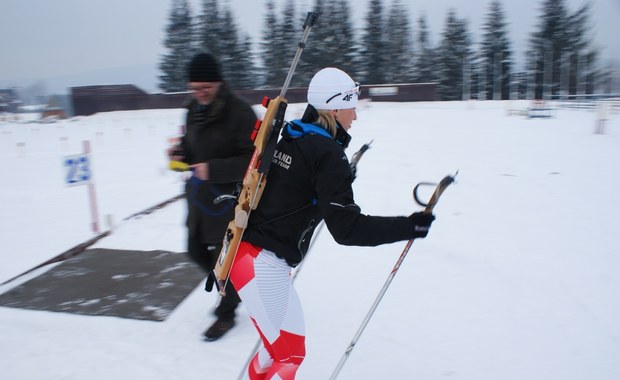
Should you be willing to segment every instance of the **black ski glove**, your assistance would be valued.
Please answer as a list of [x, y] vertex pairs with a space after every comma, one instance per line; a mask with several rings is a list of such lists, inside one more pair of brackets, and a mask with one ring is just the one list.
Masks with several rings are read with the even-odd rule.
[[206, 257], [209, 261], [205, 264], [212, 269], [208, 272], [205, 285], [205, 289], [207, 292], [211, 292], [215, 283], [216, 287], [218, 287], [219, 291], [219, 285], [216, 280], [216, 275], [213, 269], [215, 267], [215, 263], [218, 257], [218, 253], [221, 249], [221, 244], [205, 244], [206, 253]]
[[212, 271], [208, 274], [205, 286], [205, 290], [208, 292], [211, 292], [216, 281], [215, 282], [216, 277], [213, 271]]
[[427, 236], [431, 225], [435, 218], [434, 214], [429, 214], [422, 212], [415, 212], [408, 217], [412, 221], [413, 225], [414, 234], [413, 235], [414, 238], [423, 238]]

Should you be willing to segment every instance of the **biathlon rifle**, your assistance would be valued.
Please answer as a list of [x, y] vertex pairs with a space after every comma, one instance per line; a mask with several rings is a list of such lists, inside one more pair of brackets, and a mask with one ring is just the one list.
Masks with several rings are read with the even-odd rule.
[[314, 12], [309, 12], [304, 23], [304, 32], [289, 70], [286, 79], [279, 96], [273, 99], [264, 98], [262, 105], [267, 109], [262, 121], [257, 121], [252, 134], [255, 149], [242, 183], [237, 199], [234, 218], [229, 224], [224, 235], [222, 248], [216, 263], [214, 271], [220, 294], [225, 296], [225, 286], [229, 279], [230, 271], [240, 243], [248, 222], [251, 211], [256, 209], [266, 184], [267, 177], [280, 132], [283, 126], [287, 106], [286, 93], [311, 29], [318, 18], [318, 14]]

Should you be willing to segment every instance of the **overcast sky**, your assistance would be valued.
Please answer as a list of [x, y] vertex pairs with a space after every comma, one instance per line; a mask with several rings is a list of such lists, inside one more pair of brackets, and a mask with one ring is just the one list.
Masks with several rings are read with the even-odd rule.
[[[139, 65], [156, 65], [165, 51], [162, 42], [173, 0], [0, 0], [0, 86], [24, 85], [24, 82], [96, 70]], [[488, 11], [490, 0], [401, 0], [410, 8], [410, 21], [413, 27], [421, 12], [426, 13], [431, 29], [431, 40], [437, 43], [449, 8], [455, 8], [458, 17], [469, 19], [469, 30], [477, 44], [480, 40], [480, 28]], [[620, 0], [590, 0], [593, 5], [594, 36], [597, 45], [602, 48], [603, 63], [612, 58], [620, 62]], [[522, 61], [528, 38], [538, 20], [542, 0], [502, 0], [509, 24], [509, 36], [512, 41], [517, 60]], [[243, 31], [253, 36], [255, 43], [259, 39], [262, 31], [266, 0], [222, 0], [219, 4], [230, 6]], [[352, 14], [357, 21], [356, 27], [361, 27], [366, 14], [368, 0], [352, 0], [350, 4], [356, 4]], [[297, 0], [299, 12], [311, 9], [314, 0]], [[565, 0], [567, 7], [573, 12], [587, 0]], [[195, 15], [200, 11], [201, 0], [189, 0]], [[383, 0], [386, 8], [392, 0]], [[276, 0], [276, 4], [281, 5], [286, 0]]]

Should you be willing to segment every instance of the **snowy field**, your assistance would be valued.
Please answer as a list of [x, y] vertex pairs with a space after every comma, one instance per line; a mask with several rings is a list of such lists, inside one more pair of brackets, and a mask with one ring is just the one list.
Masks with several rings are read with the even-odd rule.
[[[507, 112], [526, 109], [528, 102], [490, 102], [364, 103], [358, 109], [349, 155], [366, 142], [375, 141], [360, 163], [354, 188], [357, 202], [368, 215], [406, 215], [421, 208], [412, 201], [411, 190], [419, 181], [436, 181], [459, 170], [456, 184], [447, 189], [435, 210], [437, 218], [427, 239], [416, 242], [342, 371], [338, 379], [573, 380], [620, 380], [620, 195], [620, 113], [610, 113], [603, 134], [595, 134], [597, 114], [594, 110], [556, 109], [551, 119], [530, 119]], [[81, 153], [85, 139], [92, 143], [91, 167], [98, 201], [99, 229], [113, 232], [93, 247], [184, 252], [184, 201], [177, 202], [148, 216], [123, 220], [130, 215], [181, 193], [182, 176], [166, 170], [165, 150], [183, 122], [183, 109], [105, 113], [48, 124], [0, 122], [0, 241], [0, 284], [94, 236], [87, 186], [66, 186], [65, 157]], [[0, 354], [3, 379], [236, 379], [258, 336], [242, 310], [236, 328], [218, 342], [202, 342], [201, 334], [215, 318], [211, 314], [218, 297], [197, 287], [164, 323], [0, 307]], [[308, 356], [298, 372], [298, 379], [327, 379], [344, 352], [403, 249], [405, 242], [373, 248], [339, 247], [323, 229], [295, 282], [306, 314]], [[2, 293], [45, 271], [48, 266], [0, 286]], [[290, 105], [289, 118], [298, 117], [304, 105]]]

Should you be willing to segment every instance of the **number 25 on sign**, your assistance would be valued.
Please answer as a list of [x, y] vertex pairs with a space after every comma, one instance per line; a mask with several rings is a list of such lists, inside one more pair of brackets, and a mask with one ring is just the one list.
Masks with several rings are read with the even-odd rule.
[[64, 157], [63, 161], [65, 184], [68, 186], [73, 186], [86, 184], [90, 183], [91, 175], [89, 158], [87, 154], [78, 154]]

